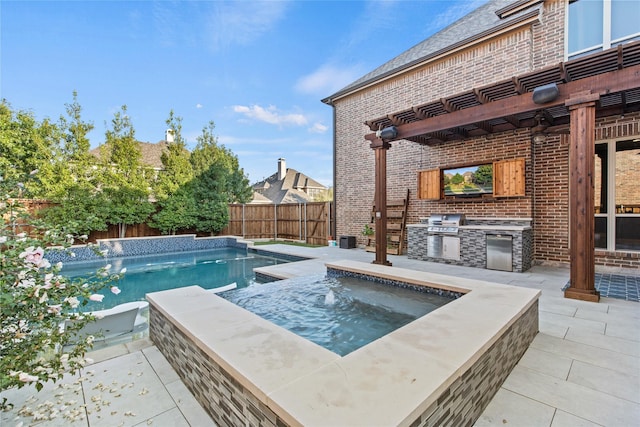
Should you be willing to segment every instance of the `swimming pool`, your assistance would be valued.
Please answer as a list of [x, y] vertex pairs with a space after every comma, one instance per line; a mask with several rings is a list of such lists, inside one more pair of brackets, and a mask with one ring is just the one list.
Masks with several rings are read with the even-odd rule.
[[97, 261], [79, 262], [65, 264], [61, 274], [74, 278], [91, 276], [101, 267], [111, 263], [111, 272], [117, 273], [126, 268], [126, 272], [118, 284], [121, 293], [115, 295], [107, 290], [102, 293], [106, 296], [101, 303], [90, 302], [82, 309], [86, 311], [106, 309], [127, 302], [144, 300], [147, 293], [188, 286], [197, 285], [205, 289], [211, 289], [227, 285], [235, 282], [238, 287], [245, 287], [255, 282], [254, 268], [290, 262], [279, 258], [254, 253], [245, 249], [233, 248], [223, 248], [214, 250], [171, 253], [133, 257], [106, 258]]
[[353, 277], [317, 277], [304, 277], [252, 286], [223, 293], [222, 297], [247, 310], [327, 349], [341, 356], [345, 355], [454, 300], [448, 297], [387, 285]]

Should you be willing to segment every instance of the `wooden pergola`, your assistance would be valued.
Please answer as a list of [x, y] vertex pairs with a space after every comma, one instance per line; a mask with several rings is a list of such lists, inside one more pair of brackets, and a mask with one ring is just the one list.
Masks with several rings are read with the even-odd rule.
[[[570, 285], [564, 297], [599, 302], [599, 295], [595, 288], [594, 195], [595, 121], [597, 117], [605, 117], [640, 110], [640, 42], [633, 42], [599, 53], [580, 58], [417, 106], [366, 122], [373, 133], [365, 135], [375, 153], [376, 257], [374, 263], [388, 266], [385, 238], [387, 231], [386, 204], [386, 153], [393, 141], [401, 139], [427, 145], [442, 144], [448, 141], [464, 139], [521, 128], [531, 128], [533, 133], [569, 129], [570, 187]], [[543, 87], [549, 87], [555, 96], [534, 103], [533, 93]]]

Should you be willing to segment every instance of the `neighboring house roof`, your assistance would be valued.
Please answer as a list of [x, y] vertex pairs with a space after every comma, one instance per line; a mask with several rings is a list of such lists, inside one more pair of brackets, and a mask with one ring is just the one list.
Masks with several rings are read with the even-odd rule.
[[456, 50], [461, 47], [482, 39], [538, 15], [542, 0], [490, 0], [488, 2], [432, 36], [399, 55], [332, 95], [321, 101], [330, 105], [334, 100], [368, 85], [435, 58], [439, 56]]
[[303, 203], [312, 201], [313, 197], [306, 192], [306, 190], [326, 190], [327, 187], [302, 173], [287, 167], [284, 179], [278, 181], [278, 172], [272, 175], [264, 180], [257, 183], [252, 186], [257, 193], [263, 196], [257, 200], [255, 199], [250, 203], [263, 203], [262, 198], [268, 199], [270, 203], [280, 204], [285, 203]]
[[[151, 167], [158, 170], [163, 170], [163, 165], [161, 159], [162, 153], [166, 150], [168, 145], [166, 141], [160, 141], [157, 143], [142, 142], [138, 141], [141, 154], [141, 162], [143, 165]], [[91, 150], [90, 153], [98, 158], [100, 158], [101, 149], [102, 145]]]
[[139, 144], [142, 156], [141, 157], [141, 161], [143, 164], [151, 166], [157, 169], [164, 169], [161, 159], [162, 153], [167, 150], [168, 144], [166, 141], [160, 141], [157, 143], [139, 142]]
[[253, 204], [269, 204], [273, 203], [272, 201], [255, 190], [253, 193], [253, 198], [250, 203]]

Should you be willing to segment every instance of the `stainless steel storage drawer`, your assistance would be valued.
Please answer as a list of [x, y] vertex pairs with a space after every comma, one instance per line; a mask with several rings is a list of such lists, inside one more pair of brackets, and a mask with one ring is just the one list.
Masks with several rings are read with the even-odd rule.
[[512, 263], [513, 261], [513, 250], [512, 252], [513, 244], [513, 237], [509, 235], [501, 235], [498, 234], [494, 235], [486, 235], [487, 269], [491, 269], [505, 271], [513, 271]]

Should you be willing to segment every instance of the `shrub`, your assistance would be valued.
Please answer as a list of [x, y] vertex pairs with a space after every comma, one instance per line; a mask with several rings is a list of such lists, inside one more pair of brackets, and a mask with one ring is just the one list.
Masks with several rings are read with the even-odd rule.
[[[78, 342], [73, 336], [89, 322], [94, 321], [92, 316], [81, 312], [81, 308], [90, 300], [101, 301], [103, 297], [99, 292], [110, 289], [114, 293], [120, 293], [114, 282], [119, 279], [119, 274], [110, 274], [108, 266], [98, 271], [91, 279], [73, 280], [60, 274], [63, 263], [52, 265], [45, 256], [51, 251], [68, 251], [75, 239], [56, 230], [45, 229], [41, 222], [18, 204], [15, 197], [21, 194], [25, 186], [20, 183], [8, 183], [0, 175], [0, 213], [2, 217], [0, 224], [0, 390], [32, 384], [39, 391], [47, 381], [60, 379], [66, 371], [77, 369], [85, 364], [84, 354], [92, 345], [94, 337], [90, 336]], [[60, 328], [68, 318], [76, 320], [71, 326]], [[6, 398], [0, 406], [7, 406]]]

